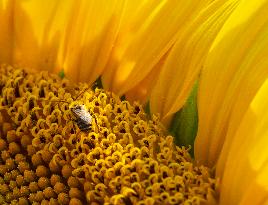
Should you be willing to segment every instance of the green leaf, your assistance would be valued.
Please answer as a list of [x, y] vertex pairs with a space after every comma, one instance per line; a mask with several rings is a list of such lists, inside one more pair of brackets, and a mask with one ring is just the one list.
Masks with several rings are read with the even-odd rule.
[[58, 74], [61, 79], [63, 79], [65, 76], [64, 70], [61, 70]]
[[97, 77], [99, 78], [93, 83], [92, 88], [94, 89], [98, 88], [102, 89], [103, 87], [101, 77]]
[[192, 156], [193, 158], [194, 156], [194, 149], [193, 149], [195, 137], [196, 137], [198, 126], [198, 122], [197, 101], [197, 97], [198, 83], [197, 81], [194, 85], [190, 95], [185, 104], [183, 108], [175, 114], [172, 120], [170, 128], [170, 132], [175, 138], [175, 143], [180, 146], [189, 146], [190, 144], [191, 148], [190, 152]]
[[147, 101], [144, 108], [145, 113], [149, 116], [151, 115], [150, 107], [150, 103], [151, 102]]
[[126, 96], [124, 95], [123, 94], [120, 98], [121, 102], [122, 101], [126, 100]]

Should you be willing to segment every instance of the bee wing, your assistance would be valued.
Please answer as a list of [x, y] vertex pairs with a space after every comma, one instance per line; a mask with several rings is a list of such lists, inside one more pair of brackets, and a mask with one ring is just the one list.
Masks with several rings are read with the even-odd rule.
[[87, 124], [91, 124], [92, 122], [92, 117], [88, 111], [84, 109], [78, 110], [80, 109], [74, 109], [73, 111], [78, 118], [82, 121]]
[[88, 124], [92, 124], [92, 117], [90, 113], [89, 112], [85, 112], [83, 116], [83, 118]]

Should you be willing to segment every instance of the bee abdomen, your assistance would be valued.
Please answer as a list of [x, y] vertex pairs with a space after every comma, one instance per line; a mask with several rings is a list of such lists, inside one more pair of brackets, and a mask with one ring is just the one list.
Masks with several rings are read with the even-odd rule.
[[77, 125], [81, 131], [87, 131], [91, 130], [91, 124], [86, 121], [85, 121], [80, 118], [79, 118], [75, 120], [77, 124]]

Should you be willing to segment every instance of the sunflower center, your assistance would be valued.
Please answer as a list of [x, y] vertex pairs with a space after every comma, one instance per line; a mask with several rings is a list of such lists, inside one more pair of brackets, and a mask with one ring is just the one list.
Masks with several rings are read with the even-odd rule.
[[186, 148], [174, 146], [172, 135], [166, 137], [158, 118], [154, 115], [150, 117], [144, 112], [142, 106], [138, 103], [131, 104], [127, 101], [123, 101], [118, 97], [101, 89], [89, 90], [87, 84], [72, 85], [66, 80], [44, 72], [40, 74], [30, 74], [21, 69], [5, 66], [1, 66], [0, 72], [0, 203], [23, 204], [44, 203], [79, 204], [196, 204], [211, 203], [216, 197], [216, 180], [211, 177], [211, 171], [206, 167], [194, 165]]

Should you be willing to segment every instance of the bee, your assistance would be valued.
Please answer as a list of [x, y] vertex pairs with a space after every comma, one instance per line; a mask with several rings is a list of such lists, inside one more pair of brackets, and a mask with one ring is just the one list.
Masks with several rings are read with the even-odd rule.
[[[80, 130], [85, 132], [89, 132], [92, 128], [93, 120], [94, 120], [98, 128], [97, 119], [95, 115], [95, 114], [88, 110], [84, 104], [75, 104], [77, 105], [69, 106], [69, 108], [74, 118], [72, 119], [77, 125]], [[84, 93], [89, 89], [91, 88], [89, 87], [80, 93], [74, 100], [75, 101]], [[64, 100], [61, 100], [57, 101], [53, 101], [58, 103], [63, 102], [68, 103], [68, 102]]]
[[90, 131], [92, 126], [93, 118], [95, 119], [95, 122], [97, 122], [97, 120], [94, 114], [90, 114], [88, 110], [87, 110], [85, 105], [79, 105], [79, 104], [72, 107], [70, 108], [71, 112], [72, 112], [76, 119], [74, 120], [77, 124], [77, 125], [81, 131], [85, 131], [86, 132]]

